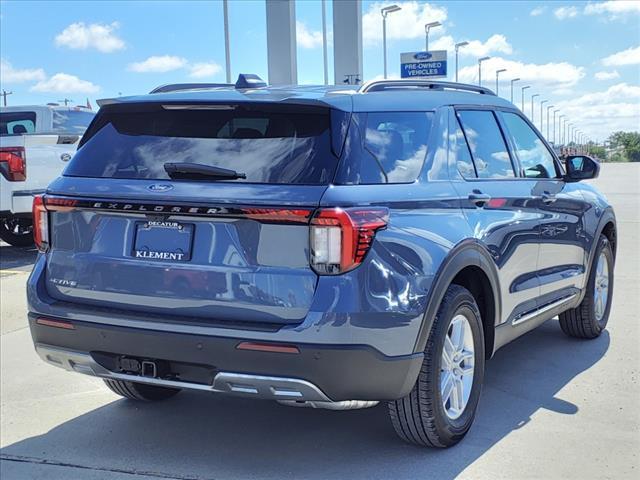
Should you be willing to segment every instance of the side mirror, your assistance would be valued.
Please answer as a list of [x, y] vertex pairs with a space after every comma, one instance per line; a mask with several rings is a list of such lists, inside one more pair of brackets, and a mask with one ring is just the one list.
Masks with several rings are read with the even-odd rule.
[[590, 157], [585, 155], [570, 155], [566, 157], [565, 162], [566, 168], [565, 181], [570, 182], [576, 182], [587, 179], [598, 178], [600, 167], [599, 163]]

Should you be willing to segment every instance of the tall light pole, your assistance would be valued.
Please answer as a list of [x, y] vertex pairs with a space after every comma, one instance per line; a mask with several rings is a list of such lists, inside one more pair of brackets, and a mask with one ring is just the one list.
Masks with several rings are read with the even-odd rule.
[[503, 69], [505, 68], [497, 70], [496, 71], [496, 95], [500, 94], [499, 93], [499, 74], [507, 71], [507, 69]]
[[481, 86], [481, 68], [482, 62], [487, 60], [491, 58], [492, 57], [486, 56], [485, 57], [479, 58], [478, 61], [478, 85]]
[[565, 117], [563, 121], [564, 124], [563, 129], [563, 144], [566, 145], [567, 143], [567, 127], [568, 117]]
[[567, 117], [563, 114], [558, 116], [558, 139], [561, 144], [562, 144], [562, 124], [563, 118]]
[[530, 118], [532, 123], [535, 123], [534, 118], [534, 100], [535, 98], [540, 96], [540, 94], [533, 94], [531, 97], [531, 114]]
[[384, 78], [387, 79], [387, 58], [386, 35], [386, 19], [388, 14], [394, 12], [401, 10], [400, 6], [393, 4], [395, 5], [388, 6], [381, 9], [381, 13], [383, 21], [383, 56], [384, 74]]
[[520, 81], [520, 78], [515, 78], [510, 81], [511, 85], [511, 103], [513, 103], [514, 99], [513, 91], [514, 87], [514, 83]]
[[231, 82], [231, 75], [230, 52], [229, 30], [228, 13], [228, 0], [223, 0], [223, 17], [224, 27], [225, 49], [225, 55], [226, 77], [226, 82], [230, 84]]
[[551, 142], [550, 133], [550, 121], [549, 119], [550, 111], [553, 107], [554, 109], [554, 105], [551, 105], [547, 106], [547, 119], [546, 117], [547, 125], [547, 133], [546, 137], [548, 142]]
[[556, 130], [556, 115], [559, 111], [557, 108], [553, 113], [553, 143], [554, 145], [557, 143]]
[[455, 81], [458, 82], [458, 52], [461, 47], [467, 46], [470, 42], [464, 41], [456, 44], [455, 45]]
[[434, 28], [442, 25], [441, 24], [440, 22], [430, 22], [432, 23], [425, 24], [425, 51], [429, 52], [429, 32], [431, 28]]
[[548, 100], [541, 100], [540, 105], [540, 132], [542, 132], [543, 128], [543, 108], [544, 104], [548, 102]]
[[327, 39], [326, 16], [326, 0], [321, 0], [322, 24], [323, 51], [323, 62], [324, 84], [328, 86], [328, 67], [327, 44]]
[[525, 113], [524, 107], [525, 91], [525, 90], [530, 88], [530, 86], [525, 86], [521, 87], [521, 109], [522, 113]]

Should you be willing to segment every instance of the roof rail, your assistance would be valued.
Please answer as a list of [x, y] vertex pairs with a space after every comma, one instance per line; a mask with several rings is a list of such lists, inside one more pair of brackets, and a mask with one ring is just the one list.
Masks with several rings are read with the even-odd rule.
[[428, 80], [422, 79], [404, 79], [400, 80], [376, 80], [365, 83], [359, 90], [359, 93], [363, 93], [388, 90], [410, 88], [424, 88], [438, 90], [458, 90], [467, 91], [495, 96], [496, 94], [491, 90], [487, 88], [468, 84], [453, 82]]
[[157, 87], [150, 92], [150, 94], [171, 92], [189, 90], [203, 90], [221, 88], [228, 88], [243, 89], [264, 87], [268, 85], [257, 75], [253, 74], [239, 74], [238, 78], [235, 84], [225, 83], [190, 83], [168, 84]]

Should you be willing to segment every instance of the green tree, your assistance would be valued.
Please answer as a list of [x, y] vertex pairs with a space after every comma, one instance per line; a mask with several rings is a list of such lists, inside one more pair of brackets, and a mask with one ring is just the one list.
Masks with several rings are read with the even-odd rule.
[[617, 150], [621, 150], [622, 155], [627, 161], [640, 162], [640, 132], [629, 132], [619, 131], [610, 135], [609, 140], [612, 149]]

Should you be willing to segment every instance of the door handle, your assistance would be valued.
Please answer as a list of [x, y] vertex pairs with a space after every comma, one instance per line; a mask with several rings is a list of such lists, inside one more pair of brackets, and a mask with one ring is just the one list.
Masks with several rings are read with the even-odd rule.
[[542, 196], [541, 194], [541, 199], [544, 204], [549, 204], [553, 203], [557, 200], [556, 196], [551, 194], [548, 192], [543, 192]]
[[491, 200], [491, 196], [487, 194], [485, 194], [478, 190], [474, 190], [473, 193], [469, 194], [468, 199], [474, 204], [478, 207], [484, 207], [485, 204]]

